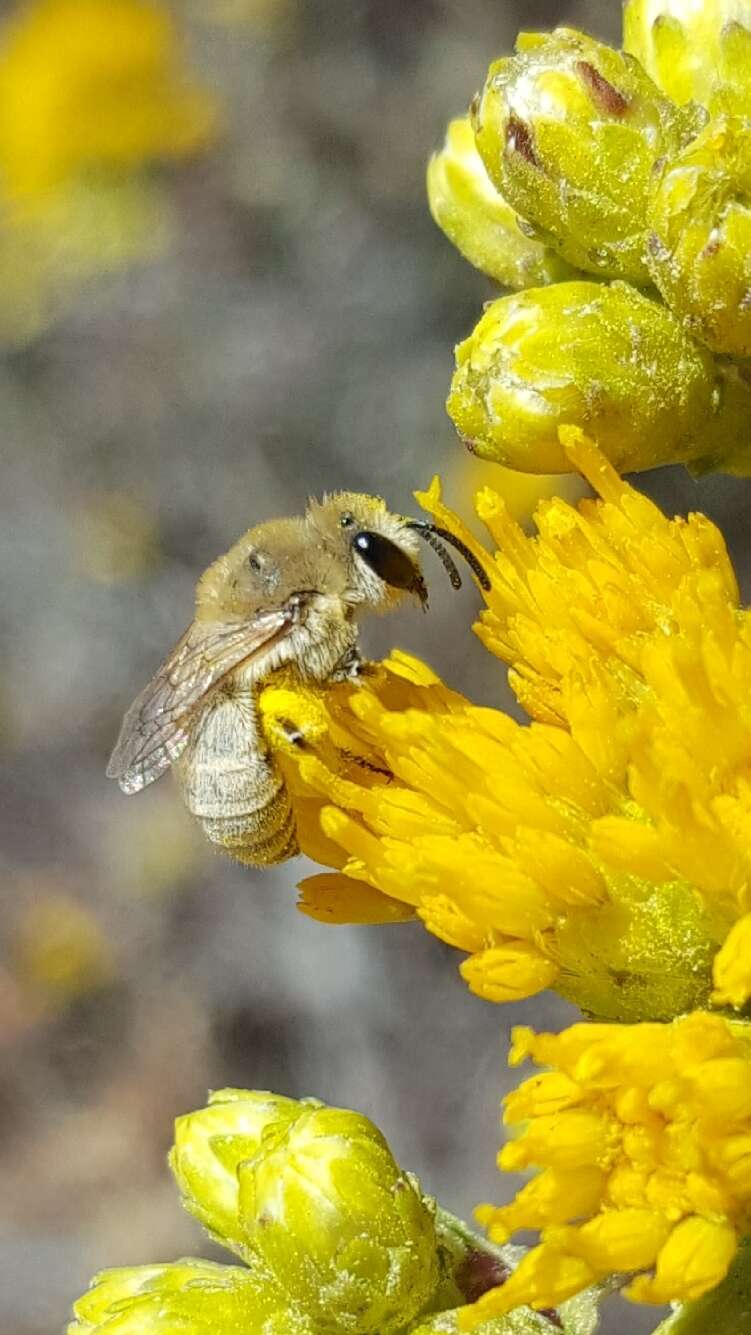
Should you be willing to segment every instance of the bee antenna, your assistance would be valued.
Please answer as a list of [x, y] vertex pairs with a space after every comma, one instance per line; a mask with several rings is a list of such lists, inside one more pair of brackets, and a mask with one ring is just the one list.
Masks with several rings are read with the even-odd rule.
[[472, 571], [481, 587], [486, 592], [491, 589], [490, 579], [477, 558], [465, 544], [447, 529], [422, 520], [410, 520], [406, 526], [416, 531], [435, 550], [448, 573], [453, 589], [461, 588], [461, 578], [454, 562], [444, 545], [446, 543], [453, 547], [464, 559]]

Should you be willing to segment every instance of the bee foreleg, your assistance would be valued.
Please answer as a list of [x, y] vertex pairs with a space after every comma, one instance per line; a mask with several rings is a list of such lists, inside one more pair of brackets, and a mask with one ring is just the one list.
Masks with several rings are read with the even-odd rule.
[[389, 782], [393, 780], [394, 776], [391, 770], [377, 765], [370, 761], [365, 757], [344, 748], [337, 748], [339, 755], [348, 761], [357, 765], [370, 773], [384, 776]]
[[359, 646], [355, 645], [350, 647], [334, 666], [329, 679], [333, 682], [350, 682], [357, 681], [372, 670], [370, 663], [363, 659]]

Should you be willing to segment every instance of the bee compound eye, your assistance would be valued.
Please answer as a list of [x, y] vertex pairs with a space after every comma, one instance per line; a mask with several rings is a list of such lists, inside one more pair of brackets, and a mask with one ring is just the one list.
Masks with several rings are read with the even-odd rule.
[[395, 588], [410, 590], [416, 589], [419, 579], [419, 573], [410, 557], [394, 543], [380, 534], [368, 531], [360, 531], [353, 540], [353, 548], [374, 573], [386, 583]]

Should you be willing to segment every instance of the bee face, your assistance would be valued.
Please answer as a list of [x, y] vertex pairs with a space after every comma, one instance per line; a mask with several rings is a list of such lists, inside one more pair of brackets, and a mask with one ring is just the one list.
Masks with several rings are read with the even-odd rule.
[[427, 595], [419, 560], [419, 540], [403, 518], [390, 512], [381, 498], [355, 493], [338, 493], [319, 502], [310, 502], [306, 518], [318, 540], [341, 564], [346, 573], [346, 600], [353, 606], [361, 605], [372, 611], [388, 610], [406, 593], [415, 593], [424, 605]]

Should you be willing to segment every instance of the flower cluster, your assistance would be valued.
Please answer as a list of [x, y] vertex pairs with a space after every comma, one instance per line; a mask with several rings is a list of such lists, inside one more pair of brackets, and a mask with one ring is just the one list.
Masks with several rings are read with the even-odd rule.
[[751, 226], [745, 204], [751, 163], [751, 14], [732, 0], [693, 6], [674, 0], [627, 0], [623, 51], [616, 51], [573, 29], [519, 36], [514, 54], [494, 61], [466, 119], [450, 123], [445, 145], [428, 166], [428, 192], [434, 218], [469, 261], [515, 293], [492, 302], [471, 336], [459, 345], [448, 410], [461, 437], [479, 455], [531, 472], [567, 471], [569, 463], [556, 433], [562, 423], [587, 429], [618, 467], [645, 468], [680, 460], [699, 470], [715, 467], [747, 474], [751, 461], [743, 436], [751, 425], [751, 390], [745, 360], [751, 351]]
[[506, 1120], [521, 1131], [500, 1153], [500, 1167], [514, 1171], [534, 1165], [540, 1170], [507, 1207], [482, 1207], [477, 1214], [496, 1240], [504, 1240], [518, 1228], [543, 1228], [542, 1243], [528, 1253], [508, 1282], [479, 1300], [477, 1314], [502, 1313], [522, 1302], [559, 1300], [614, 1271], [634, 1275], [626, 1294], [639, 1302], [657, 1303], [698, 1298], [726, 1276], [741, 1235], [751, 1223], [751, 1029], [745, 1024], [698, 1012], [669, 1024], [628, 1026], [577, 1024], [558, 1036], [516, 1030], [510, 1059], [514, 1065], [529, 1057], [549, 1069], [522, 1084], [506, 1101]]
[[591, 1014], [621, 1020], [663, 1019], [708, 1003], [742, 1006], [751, 993], [751, 918], [748, 903], [751, 734], [751, 615], [740, 608], [736, 581], [720, 534], [703, 516], [671, 520], [620, 478], [593, 445], [573, 431], [565, 439], [572, 459], [601, 494], [597, 501], [544, 501], [537, 510], [538, 537], [529, 537], [508, 517], [501, 497], [485, 488], [477, 505], [498, 550], [491, 556], [441, 502], [435, 487], [421, 499], [440, 524], [452, 527], [482, 562], [491, 583], [477, 631], [488, 648], [510, 666], [510, 681], [534, 724], [527, 728], [498, 711], [475, 706], [440, 683], [425, 666], [398, 654], [361, 687], [321, 692], [292, 683], [270, 685], [260, 701], [272, 739], [274, 717], [294, 718], [307, 743], [282, 756], [296, 800], [303, 848], [337, 871], [302, 883], [303, 908], [323, 920], [390, 921], [417, 912], [430, 930], [470, 955], [461, 970], [473, 990], [494, 1001], [519, 999], [552, 985]]
[[[417, 913], [428, 929], [468, 954], [461, 971], [472, 990], [493, 1001], [513, 1000], [552, 986], [590, 1015], [630, 1024], [576, 1026], [558, 1037], [519, 1035], [512, 1060], [530, 1055], [553, 1071], [526, 1083], [509, 1101], [508, 1120], [529, 1126], [500, 1156], [501, 1167], [543, 1169], [509, 1207], [480, 1213], [497, 1240], [520, 1228], [541, 1227], [544, 1236], [508, 1280], [483, 1298], [466, 1322], [530, 1307], [550, 1307], [617, 1272], [631, 1277], [626, 1296], [641, 1302], [693, 1301], [724, 1278], [751, 1218], [751, 1182], [744, 1165], [751, 1142], [751, 1051], [744, 1027], [706, 1008], [743, 1008], [751, 995], [751, 921], [749, 891], [751, 613], [742, 608], [722, 536], [706, 518], [670, 519], [622, 479], [593, 444], [575, 428], [561, 431], [563, 448], [600, 495], [575, 506], [556, 498], [540, 503], [533, 538], [508, 517], [501, 497], [486, 487], [477, 499], [496, 551], [486, 552], [441, 501], [437, 484], [419, 498], [431, 514], [472, 549], [491, 582], [477, 630], [485, 645], [508, 665], [510, 681], [533, 722], [528, 727], [452, 692], [418, 661], [397, 653], [360, 686], [323, 691], [280, 677], [260, 698], [268, 735], [285, 767], [306, 852], [336, 870], [303, 881], [301, 908], [322, 921], [389, 922]], [[277, 721], [294, 718], [306, 744], [291, 747]]]

